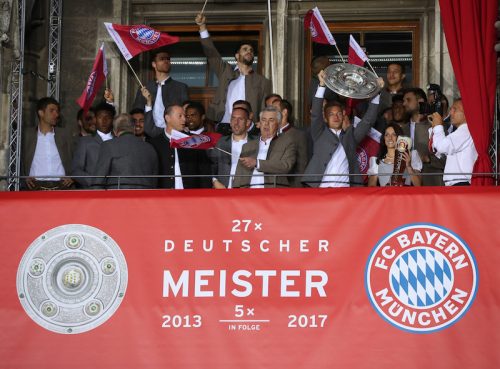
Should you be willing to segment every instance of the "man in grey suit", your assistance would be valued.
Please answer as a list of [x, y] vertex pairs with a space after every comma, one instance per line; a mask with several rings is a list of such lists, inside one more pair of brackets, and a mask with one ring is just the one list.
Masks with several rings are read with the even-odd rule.
[[259, 139], [247, 142], [242, 148], [233, 183], [233, 188], [249, 187], [256, 188], [289, 187], [290, 185], [288, 178], [281, 175], [290, 173], [296, 162], [296, 146], [291, 136], [287, 135], [277, 135], [281, 120], [281, 113], [276, 107], [270, 106], [264, 108], [260, 114], [260, 129], [261, 135]]
[[[58, 101], [50, 97], [45, 97], [37, 101], [36, 111], [38, 119], [38, 124], [34, 126], [25, 126], [23, 130], [22, 145], [22, 151], [21, 174], [24, 176], [29, 176], [25, 181], [27, 188], [31, 190], [39, 190], [66, 189], [71, 187], [73, 183], [72, 179], [66, 176], [70, 171], [70, 166], [73, 146], [72, 131], [69, 127], [58, 127], [60, 107]], [[43, 178], [43, 176], [55, 176], [55, 178]]]
[[232, 188], [232, 183], [243, 145], [250, 141], [255, 140], [255, 136], [250, 135], [247, 131], [251, 123], [250, 118], [250, 113], [243, 107], [233, 108], [231, 119], [231, 123], [232, 134], [229, 136], [224, 136], [217, 142], [216, 149], [210, 151], [210, 158], [212, 162], [213, 183], [213, 187], [217, 189]]
[[91, 136], [80, 137], [72, 160], [71, 171], [72, 176], [88, 176], [88, 178], [74, 178], [80, 188], [90, 188], [92, 184], [92, 179], [90, 177], [95, 171], [100, 145], [105, 141], [113, 139], [112, 126], [114, 116], [116, 112], [114, 106], [104, 102], [98, 105], [95, 109], [96, 123], [96, 133]]
[[271, 81], [263, 76], [256, 73], [252, 68], [254, 57], [254, 48], [248, 43], [241, 43], [235, 53], [235, 58], [238, 66], [234, 68], [222, 59], [207, 31], [205, 14], [199, 13], [195, 20], [199, 28], [203, 50], [208, 59], [208, 63], [218, 77], [219, 85], [216, 91], [215, 96], [208, 108], [207, 117], [216, 122], [229, 123], [231, 115], [233, 103], [238, 100], [245, 100], [249, 102], [255, 115], [258, 116], [264, 103], [264, 97], [271, 93], [272, 88]]
[[[342, 105], [336, 102], [328, 103], [323, 110], [323, 98], [325, 91], [325, 74], [322, 70], [318, 75], [320, 82], [312, 104], [312, 114], [311, 133], [313, 141], [313, 155], [306, 169], [303, 182], [312, 187], [345, 187], [362, 185], [363, 181], [360, 176], [352, 176], [352, 174], [361, 174], [356, 154], [356, 147], [363, 139], [376, 121], [379, 99], [379, 95], [373, 98], [361, 122], [355, 127], [351, 124], [346, 130], [342, 129], [345, 112]], [[379, 78], [378, 83], [381, 88], [384, 84], [383, 79]], [[327, 123], [325, 126], [325, 118]]]
[[309, 157], [307, 137], [306, 133], [293, 126], [293, 108], [291, 104], [288, 100], [282, 100], [276, 103], [276, 107], [280, 109], [282, 116], [279, 132], [280, 135], [289, 135], [295, 143], [297, 150], [297, 156], [295, 165], [290, 173], [296, 175], [289, 177], [290, 184], [294, 187], [302, 187], [301, 180], [307, 166]]
[[[163, 48], [153, 51], [152, 65], [155, 75], [155, 80], [148, 81], [143, 88], [138, 91], [132, 108], [142, 108], [146, 113], [151, 112], [154, 125], [161, 129], [152, 131], [145, 127], [146, 133], [149, 137], [154, 137], [162, 133], [165, 127], [164, 115], [164, 111], [168, 106], [175, 105], [181, 105], [184, 101], [188, 100], [188, 89], [186, 84], [174, 80], [170, 77], [171, 63], [171, 58], [169, 53]], [[150, 95], [151, 101], [147, 103], [147, 95]]]
[[[104, 142], [100, 145], [99, 153], [94, 175], [97, 177], [93, 179], [93, 187], [105, 189], [134, 189], [155, 188], [157, 183], [157, 178], [139, 177], [127, 177], [128, 175], [133, 176], [149, 176], [158, 174], [158, 160], [156, 152], [152, 146], [134, 135], [134, 128], [131, 118], [128, 114], [120, 114], [113, 120], [113, 131], [116, 137], [115, 139]], [[120, 178], [106, 178], [103, 176], [123, 176]]]

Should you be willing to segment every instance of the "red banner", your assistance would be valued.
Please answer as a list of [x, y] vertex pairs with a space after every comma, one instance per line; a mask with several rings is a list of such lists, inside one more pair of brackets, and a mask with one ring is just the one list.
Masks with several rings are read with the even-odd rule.
[[498, 368], [500, 364], [499, 266], [500, 194], [496, 188], [364, 188], [346, 189], [127, 191], [0, 193], [0, 230], [2, 237], [0, 283], [1, 313], [0, 368], [89, 368], [97, 365], [107, 368], [383, 368]]

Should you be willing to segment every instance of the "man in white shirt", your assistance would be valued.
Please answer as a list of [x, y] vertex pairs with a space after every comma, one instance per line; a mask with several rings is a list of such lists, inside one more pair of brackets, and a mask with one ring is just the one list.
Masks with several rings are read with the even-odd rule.
[[436, 151], [436, 156], [447, 155], [446, 165], [444, 171], [443, 180], [446, 186], [457, 186], [470, 185], [473, 168], [478, 156], [473, 140], [469, 131], [465, 116], [462, 100], [457, 98], [454, 102], [450, 110], [451, 123], [455, 128], [454, 132], [446, 136], [444, 130], [443, 119], [439, 113], [433, 113], [432, 118], [432, 134], [431, 138], [432, 146]]
[[[366, 136], [376, 120], [379, 100], [379, 94], [372, 99], [364, 117], [355, 128], [352, 124], [344, 130], [343, 126], [345, 114], [344, 106], [336, 102], [328, 102], [323, 109], [323, 103], [325, 91], [325, 72], [321, 71], [318, 76], [320, 82], [312, 104], [312, 113], [311, 134], [313, 141], [313, 155], [307, 166], [302, 182], [311, 187], [340, 187], [359, 186], [363, 184], [356, 153], [356, 147]], [[380, 77], [377, 82], [381, 88], [385, 85]]]
[[251, 136], [247, 131], [251, 123], [248, 110], [242, 107], [235, 107], [232, 111], [230, 126], [232, 130], [231, 136], [224, 136], [217, 142], [216, 149], [211, 151], [213, 179], [213, 187], [217, 189], [232, 188], [232, 184], [243, 145], [252, 140], [256, 140], [255, 136]]
[[24, 127], [22, 145], [23, 147], [22, 174], [29, 177], [25, 180], [27, 188], [31, 190], [45, 190], [66, 189], [71, 187], [73, 183], [72, 179], [65, 176], [69, 171], [71, 160], [73, 139], [71, 137], [71, 130], [68, 128], [56, 127], [59, 120], [60, 110], [60, 105], [54, 98], [46, 97], [38, 100], [36, 108], [38, 123], [35, 127]]
[[278, 135], [278, 132], [282, 117], [280, 112], [275, 106], [268, 106], [263, 109], [260, 114], [260, 129], [261, 135], [259, 139], [247, 142], [242, 148], [233, 183], [233, 188], [248, 187], [254, 188], [275, 187], [290, 187], [289, 179], [281, 174], [289, 174], [296, 162], [296, 145], [290, 135]]
[[271, 81], [253, 70], [254, 52], [253, 46], [247, 42], [242, 42], [236, 50], [234, 55], [237, 65], [235, 69], [228, 63], [224, 61], [215, 47], [206, 27], [206, 19], [205, 14], [201, 13], [196, 16], [195, 21], [199, 28], [202, 47], [204, 52], [207, 57], [210, 68], [214, 71], [218, 78], [219, 84], [216, 90], [214, 99], [210, 104], [207, 111], [207, 117], [216, 122], [229, 123], [234, 102], [238, 100], [245, 100], [249, 102], [255, 115], [258, 116], [260, 111], [263, 106], [265, 96], [271, 93], [272, 88]]

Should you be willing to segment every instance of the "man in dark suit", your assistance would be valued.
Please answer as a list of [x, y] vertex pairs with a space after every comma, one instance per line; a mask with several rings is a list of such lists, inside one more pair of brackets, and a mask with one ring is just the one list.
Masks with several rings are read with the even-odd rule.
[[[183, 101], [188, 100], [188, 90], [186, 84], [174, 80], [170, 77], [171, 63], [171, 58], [169, 53], [164, 48], [160, 48], [154, 51], [152, 62], [152, 67], [155, 73], [155, 80], [148, 81], [143, 88], [138, 91], [132, 108], [142, 108], [145, 112], [152, 111], [152, 116], [155, 126], [164, 129], [165, 125], [163, 117], [165, 109], [169, 106], [174, 104], [181, 105]], [[152, 137], [162, 132], [157, 130], [153, 136], [146, 128], [146, 134]], [[147, 103], [146, 94], [151, 95], [151, 103]]]
[[80, 188], [90, 188], [92, 184], [92, 179], [90, 176], [95, 172], [100, 146], [103, 142], [108, 140], [113, 139], [112, 126], [113, 120], [116, 112], [114, 106], [104, 102], [98, 105], [95, 109], [96, 123], [96, 133], [91, 136], [80, 137], [72, 160], [71, 171], [72, 176], [87, 176], [87, 178], [74, 178]]
[[219, 84], [213, 100], [210, 104], [207, 111], [207, 117], [216, 122], [229, 123], [232, 110], [232, 104], [238, 100], [247, 100], [251, 105], [253, 111], [257, 117], [264, 103], [264, 97], [271, 93], [272, 88], [271, 81], [254, 71], [252, 67], [254, 58], [254, 48], [248, 43], [241, 43], [235, 53], [235, 58], [238, 66], [234, 68], [228, 63], [223, 61], [221, 56], [215, 47], [212, 40], [209, 36], [206, 26], [206, 19], [204, 14], [200, 12], [197, 16], [195, 21], [199, 28], [203, 50], [208, 59], [208, 63], [218, 77]]
[[247, 131], [251, 123], [249, 112], [243, 107], [233, 108], [231, 119], [231, 126], [232, 134], [229, 136], [224, 136], [217, 142], [216, 149], [210, 151], [210, 157], [212, 161], [213, 187], [219, 189], [232, 188], [233, 177], [236, 171], [240, 155], [243, 145], [250, 141], [255, 140], [255, 136], [250, 135]]
[[[322, 70], [318, 75], [320, 82], [316, 95], [313, 99], [311, 133], [313, 140], [313, 155], [306, 169], [303, 182], [312, 187], [345, 187], [362, 185], [362, 178], [358, 176], [348, 176], [352, 174], [361, 174], [356, 154], [356, 147], [361, 142], [375, 122], [377, 115], [379, 95], [373, 98], [363, 118], [356, 128], [351, 124], [346, 130], [342, 129], [345, 112], [343, 106], [336, 102], [328, 103], [323, 110], [323, 98], [325, 91], [325, 74]], [[378, 79], [379, 86], [383, 87], [383, 79]], [[325, 118], [327, 123], [325, 126]]]
[[[127, 177], [128, 175], [133, 176], [150, 176], [158, 174], [158, 160], [156, 152], [150, 144], [143, 141], [141, 138], [134, 135], [134, 126], [128, 114], [120, 114], [113, 120], [113, 131], [116, 137], [115, 139], [104, 142], [100, 145], [99, 153], [94, 175], [96, 176], [93, 180], [93, 187], [105, 189], [135, 189], [156, 188], [157, 178], [139, 177]], [[121, 178], [105, 178], [105, 176], [121, 176]]]
[[233, 182], [233, 188], [247, 187], [256, 188], [289, 187], [290, 183], [286, 176], [276, 176], [290, 173], [296, 162], [296, 146], [290, 135], [277, 135], [281, 120], [281, 113], [276, 107], [270, 106], [264, 108], [260, 114], [260, 127], [261, 135], [259, 139], [250, 141], [243, 146]]
[[[50, 97], [46, 97], [38, 100], [36, 107], [36, 111], [38, 119], [38, 123], [35, 127], [25, 126], [23, 131], [22, 146], [22, 159], [21, 174], [24, 176], [29, 176], [25, 181], [26, 187], [31, 190], [66, 189], [71, 187], [73, 183], [72, 179], [66, 176], [70, 171], [70, 166], [73, 148], [72, 129], [69, 127], [58, 127], [60, 107], [58, 101]], [[55, 176], [55, 178], [43, 178], [43, 176]]]
[[431, 123], [427, 120], [427, 116], [420, 113], [420, 103], [427, 103], [427, 97], [424, 91], [419, 88], [409, 88], [403, 91], [403, 104], [409, 117], [409, 121], [402, 125], [403, 133], [412, 139], [413, 145], [413, 149], [417, 150], [423, 164], [422, 173], [429, 174], [422, 176], [422, 186], [444, 186], [442, 176], [446, 161], [445, 157], [439, 159], [429, 151], [429, 143]]
[[[205, 150], [177, 148], [171, 148], [170, 144], [172, 137], [173, 131], [184, 132], [186, 127], [185, 122], [185, 113], [181, 105], [170, 105], [165, 111], [164, 117], [166, 124], [165, 129], [163, 133], [149, 140], [156, 151], [159, 159], [159, 174], [169, 176], [159, 179], [159, 188], [179, 189], [202, 188], [211, 188], [210, 164]], [[204, 177], [195, 177], [199, 175], [204, 175]]]

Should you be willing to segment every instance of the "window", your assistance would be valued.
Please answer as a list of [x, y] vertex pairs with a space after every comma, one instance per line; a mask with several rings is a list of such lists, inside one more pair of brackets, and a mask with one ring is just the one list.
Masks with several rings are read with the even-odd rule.
[[[201, 102], [207, 107], [215, 93], [215, 89], [218, 85], [217, 77], [208, 67], [200, 42], [199, 32], [197, 26], [163, 26], [153, 25], [153, 28], [181, 37], [180, 43], [169, 46], [172, 67], [171, 74], [172, 78], [188, 85], [190, 99]], [[234, 57], [236, 47], [242, 42], [248, 42], [254, 46], [255, 56], [253, 68], [260, 73], [262, 66], [260, 62], [262, 53], [262, 25], [210, 25], [209, 27], [210, 35], [222, 57], [232, 65], [236, 65]]]

